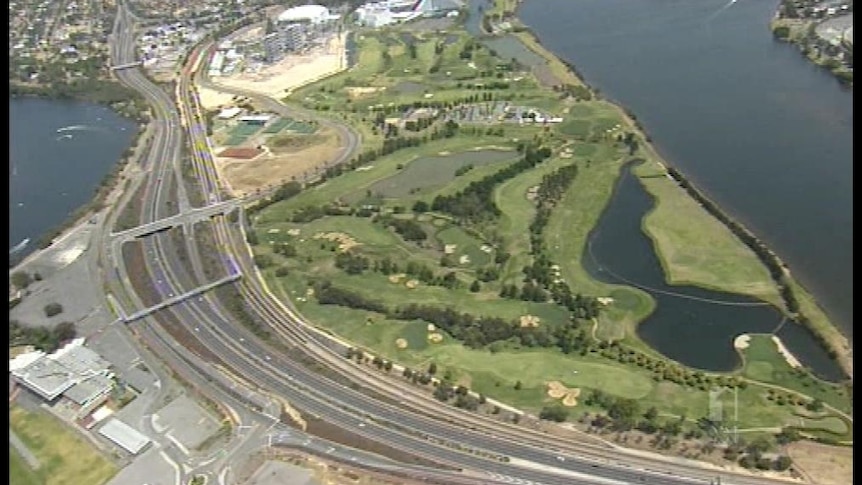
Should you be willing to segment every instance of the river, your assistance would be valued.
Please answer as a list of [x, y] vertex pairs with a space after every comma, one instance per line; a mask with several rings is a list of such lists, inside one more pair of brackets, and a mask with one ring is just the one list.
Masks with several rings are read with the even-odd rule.
[[[36, 249], [40, 238], [65, 221], [75, 210], [89, 202], [93, 198], [100, 183], [117, 163], [125, 150], [130, 146], [137, 129], [136, 123], [120, 116], [109, 108], [85, 102], [23, 98], [10, 98], [10, 154], [9, 163], [10, 183], [10, 261], [19, 260]], [[11, 250], [28, 238], [30, 242], [12, 254]]]

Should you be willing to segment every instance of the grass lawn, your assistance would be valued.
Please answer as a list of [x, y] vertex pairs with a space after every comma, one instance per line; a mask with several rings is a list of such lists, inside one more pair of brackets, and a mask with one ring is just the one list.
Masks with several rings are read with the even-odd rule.
[[31, 469], [23, 458], [10, 446], [9, 453], [9, 475], [10, 485], [42, 485], [44, 481], [37, 472]]
[[653, 163], [646, 162], [635, 168], [635, 173], [648, 192], [654, 197], [655, 205], [643, 220], [642, 227], [652, 241], [669, 283], [676, 285], [694, 285], [734, 293], [750, 295], [773, 304], [781, 308], [783, 304], [777, 287], [766, 268], [751, 249], [734, 236], [723, 224], [709, 214], [674, 181], [664, 176], [664, 170]]
[[[42, 464], [35, 474], [41, 482], [50, 485], [71, 485], [86, 484], [98, 485], [104, 483], [117, 472], [116, 466], [105, 458], [89, 443], [83, 438], [78, 436], [56, 418], [42, 411], [31, 412], [14, 405], [10, 410], [10, 426]], [[19, 463], [25, 467], [25, 463]]]

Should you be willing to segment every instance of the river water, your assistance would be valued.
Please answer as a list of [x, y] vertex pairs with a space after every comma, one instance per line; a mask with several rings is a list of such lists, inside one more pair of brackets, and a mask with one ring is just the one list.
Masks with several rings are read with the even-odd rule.
[[[778, 253], [839, 326], [852, 337], [852, 92], [840, 87], [830, 74], [808, 63], [793, 47], [773, 42], [767, 24], [778, 2], [757, 0], [721, 1], [639, 0], [526, 0], [517, 15], [532, 28], [544, 45], [574, 65], [592, 86], [635, 113], [662, 155], [736, 219], [746, 225]], [[653, 288], [659, 309], [639, 327], [639, 335], [665, 355], [697, 368], [727, 371], [739, 363], [730, 341], [741, 332], [772, 332], [780, 326], [781, 315], [773, 308], [743, 305], [752, 300], [696, 288], [667, 286], [650, 244], [641, 231], [639, 221], [653, 201], [628, 173], [622, 178], [598, 228], [591, 236], [593, 255], [584, 259], [597, 278], [620, 283], [608, 270]], [[822, 377], [836, 380], [841, 373], [804, 327], [785, 324], [778, 333], [800, 360]], [[508, 38], [497, 38], [489, 44], [504, 57], [521, 56], [528, 65], [536, 60]], [[477, 11], [483, 0], [473, 0], [468, 30], [478, 33]], [[671, 297], [664, 291], [740, 305], [705, 304], [689, 298]], [[618, 232], [626, 237], [605, 237]], [[625, 241], [623, 247], [610, 241]]]
[[31, 241], [21, 249], [10, 254], [10, 261], [19, 260], [36, 249], [40, 237], [64, 222], [69, 215], [92, 199], [100, 183], [116, 164], [124, 151], [130, 146], [137, 127], [134, 122], [120, 116], [107, 107], [83, 102], [24, 98], [10, 100], [10, 155], [9, 162], [10, 184], [10, 222], [9, 243], [10, 251], [27, 239]]

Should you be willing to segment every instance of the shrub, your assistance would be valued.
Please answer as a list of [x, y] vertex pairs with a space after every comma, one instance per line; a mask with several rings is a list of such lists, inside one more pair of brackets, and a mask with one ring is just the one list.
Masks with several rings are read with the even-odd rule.
[[47, 304], [44, 308], [44, 311], [47, 317], [50, 318], [59, 314], [63, 312], [63, 306], [56, 302]]

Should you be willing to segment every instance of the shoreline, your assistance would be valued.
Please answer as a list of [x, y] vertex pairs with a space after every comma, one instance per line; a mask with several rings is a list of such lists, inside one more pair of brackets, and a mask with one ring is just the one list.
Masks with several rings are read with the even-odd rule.
[[[730, 216], [660, 155], [648, 133], [633, 114], [620, 103], [601, 94], [599, 90], [587, 83], [582, 75], [570, 64], [544, 46], [535, 31], [517, 16], [518, 11], [524, 0], [516, 0], [512, 17], [523, 27], [517, 32], [509, 32], [502, 35], [513, 35], [516, 39], [520, 35], [528, 36], [534, 41], [529, 45], [522, 42], [526, 48], [545, 59], [556, 59], [566, 67], [570, 75], [590, 90], [593, 96], [605, 101], [616, 110], [621, 117], [624, 125], [636, 134], [640, 148], [645, 152], [645, 161], [656, 163], [684, 188], [688, 189], [689, 195], [696, 201], [703, 204], [707, 211], [720, 222], [747, 246], [752, 249], [768, 270], [772, 264], [781, 269], [781, 274], [776, 277], [776, 283], [781, 291], [785, 313], [789, 310], [788, 306], [796, 305], [797, 313], [788, 316], [793, 317], [793, 321], [806, 326], [826, 349], [849, 379], [853, 379], [852, 348], [846, 335], [827, 317], [816, 301], [801, 284], [792, 277], [789, 268], [777, 254], [769, 248], [748, 228]], [[809, 314], [819, 312], [827, 321], [817, 323], [811, 321]], [[813, 303], [816, 308], [800, 308], [799, 300]], [[480, 30], [484, 35], [497, 37], [484, 29], [484, 22], [479, 20]], [[484, 18], [490, 12], [484, 11], [479, 14]], [[789, 304], [787, 294], [793, 303]], [[658, 258], [663, 258], [657, 250]]]
[[[26, 271], [26, 267], [42, 257], [45, 253], [54, 249], [56, 245], [70, 236], [94, 217], [105, 211], [110, 211], [114, 209], [113, 204], [122, 193], [137, 166], [137, 162], [149, 139], [152, 135], [152, 128], [151, 119], [144, 122], [137, 122], [137, 132], [127, 150], [132, 150], [128, 155], [121, 155], [110, 171], [104, 176], [93, 197], [89, 201], [74, 209], [70, 215], [61, 223], [48, 229], [35, 243], [40, 246], [19, 261], [9, 267], [9, 274], [19, 271]], [[110, 184], [104, 185], [104, 181], [110, 178], [114, 178]], [[50, 240], [45, 247], [43, 239], [50, 236]], [[42, 99], [56, 99], [48, 97]]]

